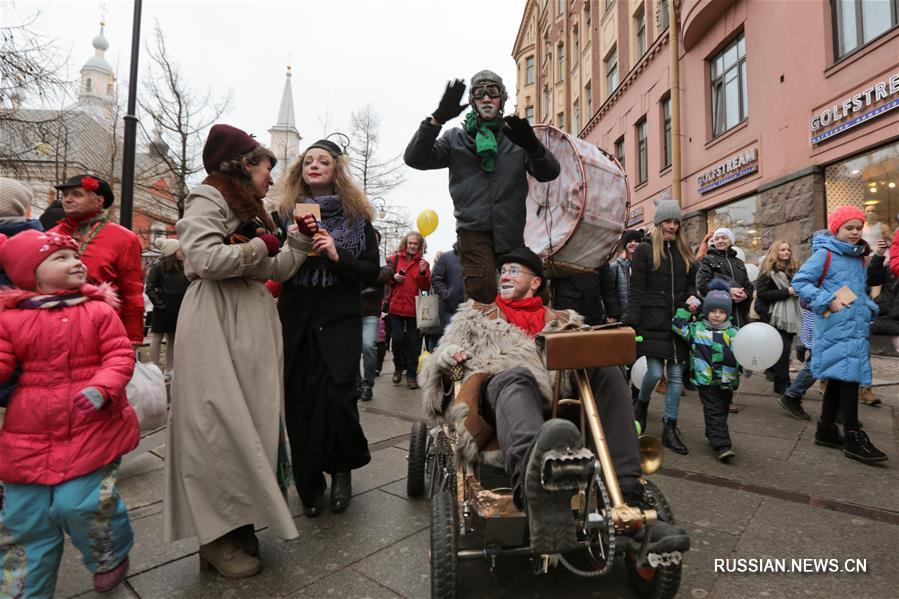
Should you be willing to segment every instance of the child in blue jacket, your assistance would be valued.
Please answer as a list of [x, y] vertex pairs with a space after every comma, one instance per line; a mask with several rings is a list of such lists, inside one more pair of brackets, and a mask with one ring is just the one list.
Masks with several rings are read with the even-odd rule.
[[[867, 463], [886, 461], [887, 456], [873, 445], [858, 424], [859, 385], [871, 385], [871, 368], [869, 354], [869, 326], [878, 313], [878, 307], [867, 295], [864, 256], [871, 251], [861, 237], [865, 214], [854, 206], [843, 206], [833, 211], [828, 218], [828, 231], [817, 234], [812, 241], [813, 254], [801, 267], [792, 280], [792, 285], [802, 300], [808, 302], [815, 315], [811, 368], [813, 377], [827, 382], [814, 444], [829, 447], [841, 448], [846, 456]], [[847, 303], [836, 298], [836, 292], [846, 285], [857, 298]], [[843, 415], [844, 431], [842, 435], [834, 422], [838, 411]]]
[[732, 402], [734, 390], [738, 387], [740, 369], [732, 350], [732, 342], [738, 330], [731, 322], [733, 306], [729, 291], [730, 286], [725, 282], [715, 278], [710, 284], [702, 306], [703, 320], [691, 322], [692, 313], [682, 308], [676, 312], [672, 322], [672, 330], [690, 345], [690, 363], [691, 381], [696, 387], [703, 405], [705, 433], [719, 460], [726, 462], [736, 455], [733, 449], [727, 422], [729, 407]]

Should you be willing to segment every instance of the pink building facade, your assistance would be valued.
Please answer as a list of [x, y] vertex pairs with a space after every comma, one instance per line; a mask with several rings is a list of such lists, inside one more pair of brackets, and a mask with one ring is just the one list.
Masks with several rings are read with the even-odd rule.
[[[807, 254], [810, 236], [825, 225], [828, 211], [846, 203], [862, 207], [893, 232], [899, 223], [899, 0], [766, 1], [732, 0], [687, 0], [675, 4], [680, 30], [679, 66], [681, 97], [681, 137], [671, 139], [669, 28], [658, 30], [658, 0], [632, 1], [616, 12], [613, 5], [626, 0], [598, 0], [612, 17], [626, 24], [618, 27], [618, 48], [635, 47], [625, 43], [631, 13], [657, 16], [654, 30], [641, 55], [618, 56], [619, 84], [608, 92], [579, 130], [579, 136], [622, 158], [632, 190], [631, 227], [651, 227], [654, 201], [671, 197], [672, 183], [671, 148], [679, 142], [683, 159], [680, 181], [685, 222], [694, 244], [708, 231], [723, 225], [733, 229], [749, 261], [757, 261], [777, 238], [800, 244], [800, 254]], [[603, 61], [595, 60], [592, 80], [608, 79]], [[594, 7], [597, 37], [605, 20], [599, 8]], [[583, 11], [585, 2], [572, 2], [572, 10]], [[515, 56], [526, 60], [526, 51]]]

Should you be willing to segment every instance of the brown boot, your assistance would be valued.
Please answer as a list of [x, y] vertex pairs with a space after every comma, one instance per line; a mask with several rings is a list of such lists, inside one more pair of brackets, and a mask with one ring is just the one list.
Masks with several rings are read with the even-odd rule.
[[874, 393], [871, 387], [861, 387], [859, 393], [859, 400], [863, 403], [869, 406], [877, 406], [882, 403], [880, 399]]
[[231, 579], [243, 578], [255, 575], [261, 570], [262, 565], [260, 560], [247, 554], [243, 549], [237, 535], [233, 531], [208, 544], [200, 546], [199, 554], [201, 571], [208, 571], [211, 567], [218, 571], [223, 577]]

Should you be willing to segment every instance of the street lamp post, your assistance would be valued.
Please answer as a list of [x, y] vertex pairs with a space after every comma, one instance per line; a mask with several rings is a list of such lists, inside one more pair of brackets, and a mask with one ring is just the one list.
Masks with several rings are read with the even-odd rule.
[[138, 64], [140, 45], [140, 29], [142, 0], [134, 0], [134, 5], [129, 87], [129, 93], [127, 105], [127, 112], [124, 118], [123, 153], [121, 182], [120, 223], [124, 228], [132, 229], [136, 133], [137, 117], [135, 116], [138, 73]]

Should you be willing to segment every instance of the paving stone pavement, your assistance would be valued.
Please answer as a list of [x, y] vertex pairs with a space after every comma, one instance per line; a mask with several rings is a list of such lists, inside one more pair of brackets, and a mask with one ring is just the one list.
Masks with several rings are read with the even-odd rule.
[[[898, 358], [874, 357], [875, 390], [885, 403], [880, 407], [859, 406], [860, 418], [875, 444], [891, 457], [884, 465], [866, 466], [845, 458], [840, 452], [815, 446], [812, 441], [821, 395], [815, 386], [804, 402], [814, 420], [800, 421], [785, 416], [763, 375], [746, 379], [735, 400], [741, 411], [729, 419], [738, 456], [729, 464], [720, 464], [705, 444], [701, 409], [696, 392], [688, 392], [682, 400], [679, 423], [691, 452], [686, 457], [667, 452], [663, 470], [651, 477], [665, 492], [679, 523], [691, 533], [693, 547], [685, 557], [680, 597], [705, 598], [856, 597], [899, 598], [899, 367]], [[374, 455], [371, 464], [353, 475], [354, 498], [347, 513], [304, 519], [295, 491], [288, 496], [301, 537], [285, 543], [265, 530], [259, 531], [264, 567], [259, 576], [230, 582], [215, 574], [199, 572], [196, 540], [162, 544], [161, 523], [164, 430], [145, 438], [137, 450], [122, 460], [120, 487], [131, 514], [136, 539], [127, 580], [108, 598], [341, 598], [428, 598], [430, 505], [426, 499], [410, 500], [405, 493], [406, 459], [410, 423], [421, 414], [418, 393], [390, 383], [389, 371], [377, 379], [374, 401], [360, 404], [361, 418]], [[621, 563], [602, 578], [577, 578], [560, 568], [536, 577], [527, 558], [501, 558], [492, 572], [487, 561], [461, 562], [459, 598], [634, 597]], [[825, 558], [866, 560], [866, 573], [715, 573], [715, 559]], [[94, 597], [90, 577], [73, 546], [67, 542], [56, 597]], [[649, 434], [660, 435], [662, 398], [656, 395], [650, 407]]]

